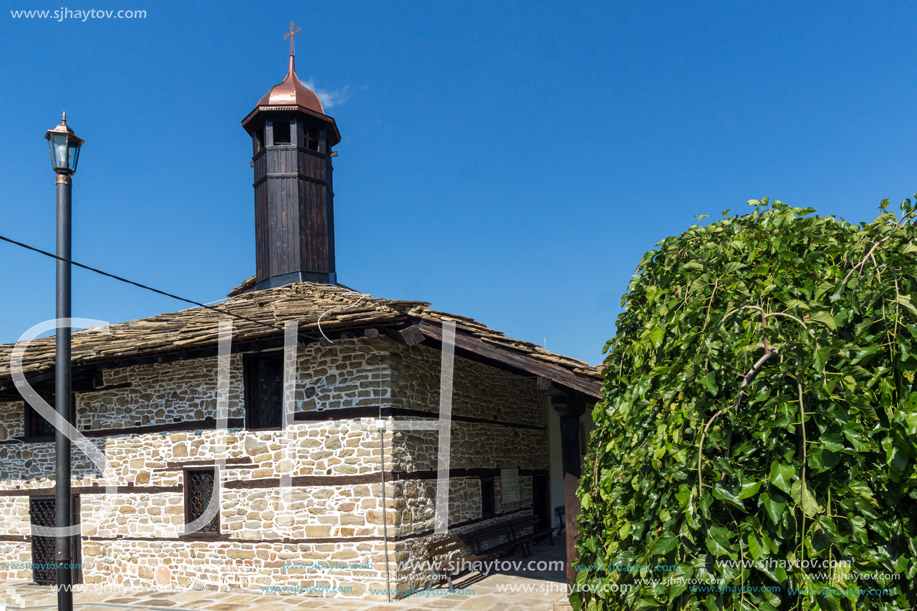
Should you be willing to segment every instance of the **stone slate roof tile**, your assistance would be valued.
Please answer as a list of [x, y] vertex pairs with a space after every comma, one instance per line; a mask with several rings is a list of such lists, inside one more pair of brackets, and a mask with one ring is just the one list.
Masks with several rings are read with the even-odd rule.
[[[233, 343], [282, 336], [284, 323], [297, 320], [300, 334], [319, 336], [319, 323], [325, 332], [378, 327], [401, 327], [419, 323], [441, 326], [443, 320], [455, 320], [458, 335], [528, 358], [532, 362], [562, 367], [597, 392], [601, 382], [600, 372], [588, 363], [550, 352], [535, 344], [511, 338], [470, 318], [432, 310], [428, 302], [384, 299], [358, 292], [345, 286], [303, 282], [272, 289], [252, 291], [253, 281], [247, 281], [231, 293], [227, 300], [208, 309], [197, 307], [137, 320], [109, 325], [109, 335], [94, 329], [75, 331], [72, 337], [73, 367], [168, 353], [216, 344], [220, 320], [231, 320], [233, 325]], [[24, 356], [23, 369], [27, 376], [53, 370], [54, 336], [33, 340]], [[0, 381], [11, 378], [10, 359], [14, 344], [0, 345]]]

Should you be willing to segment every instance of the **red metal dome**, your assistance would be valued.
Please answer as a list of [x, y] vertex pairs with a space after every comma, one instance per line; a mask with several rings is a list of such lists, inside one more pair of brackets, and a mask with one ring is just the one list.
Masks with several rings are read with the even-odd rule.
[[295, 72], [294, 56], [291, 54], [288, 74], [283, 81], [271, 89], [258, 103], [258, 107], [277, 106], [288, 106], [295, 105], [321, 114], [325, 114], [318, 96], [299, 80]]
[[[315, 93], [299, 80], [295, 72], [294, 51], [291, 44], [289, 63], [289, 70], [283, 81], [272, 88], [266, 95], [261, 98], [256, 106], [242, 121], [243, 128], [250, 132], [249, 126], [259, 117], [264, 118], [262, 113], [293, 112], [299, 112], [314, 118], [328, 129], [327, 137], [328, 147], [333, 146], [340, 142], [341, 137], [333, 117], [326, 115], [319, 99]], [[291, 23], [291, 31], [294, 35], [299, 30], [293, 31]]]

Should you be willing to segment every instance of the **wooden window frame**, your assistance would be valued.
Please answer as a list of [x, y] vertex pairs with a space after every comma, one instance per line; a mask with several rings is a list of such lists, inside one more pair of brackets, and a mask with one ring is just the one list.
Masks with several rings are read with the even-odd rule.
[[[295, 144], [295, 127], [292, 119], [276, 119], [271, 121], [272, 133], [272, 144], [275, 146], [290, 146]], [[278, 133], [277, 127], [286, 125], [280, 128], [280, 133], [287, 136], [286, 141], [278, 141], [277, 137]]]
[[[29, 443], [45, 443], [55, 441], [56, 435], [56, 428], [49, 422], [53, 432], [49, 435], [35, 435], [33, 432], [36, 426], [35, 421], [41, 417], [27, 401], [23, 401], [23, 432], [22, 441]], [[75, 393], [71, 393], [71, 408], [70, 419], [71, 423], [75, 428], [77, 425], [77, 405]], [[55, 398], [41, 393], [41, 397], [53, 408], [55, 407]]]
[[248, 354], [243, 356], [244, 415], [244, 426], [245, 430], [264, 431], [276, 431], [283, 430], [283, 421], [284, 417], [283, 408], [283, 384], [281, 383], [279, 404], [280, 412], [277, 417], [278, 426], [258, 427], [253, 427], [251, 415], [254, 409], [255, 393], [254, 389], [258, 387], [257, 381], [253, 379], [256, 374], [256, 362], [264, 360], [279, 360], [282, 376], [283, 374], [284, 359], [282, 352], [266, 352], [268, 353]]
[[315, 153], [322, 153], [320, 130], [316, 128], [309, 127], [305, 127], [303, 132], [304, 136], [304, 148]]
[[[191, 467], [183, 469], [183, 493], [184, 515], [185, 522], [184, 525], [185, 531], [181, 536], [185, 538], [198, 538], [207, 539], [220, 538], [222, 528], [221, 517], [221, 501], [219, 481], [220, 474], [219, 469], [215, 466], [205, 466], [203, 467]], [[217, 505], [217, 512], [214, 518], [217, 528], [216, 532], [206, 532], [199, 530], [192, 532], [187, 531], [188, 524], [198, 518], [190, 516], [190, 510], [191, 506], [190, 499], [191, 492], [190, 475], [193, 472], [212, 472], [213, 476], [213, 489], [212, 494], [215, 498]]]

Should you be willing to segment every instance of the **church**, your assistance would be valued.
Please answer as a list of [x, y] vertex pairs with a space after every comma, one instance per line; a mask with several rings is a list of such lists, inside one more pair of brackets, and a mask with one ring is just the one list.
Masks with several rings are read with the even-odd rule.
[[[600, 396], [601, 372], [588, 364], [512, 338], [471, 319], [433, 310], [428, 303], [375, 297], [339, 284], [335, 268], [333, 162], [342, 134], [315, 94], [297, 78], [292, 48], [287, 75], [241, 121], [253, 144], [256, 275], [233, 290], [221, 304], [73, 332], [72, 424], [96, 455], [74, 439], [72, 463], [73, 521], [81, 526], [74, 540], [74, 582], [140, 589], [202, 589], [252, 591], [269, 585], [308, 595], [374, 598], [371, 589], [427, 588], [431, 544], [482, 533], [511, 536], [507, 524], [526, 517], [530, 534], [560, 531], [559, 519], [566, 519], [567, 559], [572, 560], [577, 481], [591, 408]], [[0, 568], [0, 578], [54, 584], [54, 539], [35, 534], [38, 527], [54, 525], [54, 427], [24, 398], [14, 375], [18, 370], [40, 397], [53, 405], [54, 336], [32, 340], [18, 356], [15, 345], [0, 346], [0, 554], [7, 563], [31, 563], [31, 569]]]

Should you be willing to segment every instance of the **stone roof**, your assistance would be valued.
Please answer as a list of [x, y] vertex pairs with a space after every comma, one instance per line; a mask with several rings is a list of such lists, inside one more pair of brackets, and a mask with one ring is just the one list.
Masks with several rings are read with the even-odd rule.
[[[182, 358], [195, 348], [214, 347], [217, 343], [219, 322], [231, 319], [233, 326], [233, 345], [282, 336], [284, 323], [297, 320], [299, 333], [321, 341], [320, 330], [333, 337], [357, 329], [383, 331], [393, 335], [406, 329], [414, 334], [414, 343], [427, 340], [435, 345], [444, 320], [456, 321], [456, 349], [461, 353], [534, 375], [597, 398], [601, 385], [601, 373], [588, 363], [550, 352], [535, 344], [511, 338], [470, 318], [431, 310], [427, 302], [380, 299], [342, 286], [304, 282], [273, 289], [245, 292], [249, 287], [248, 281], [230, 293], [229, 299], [209, 309], [199, 307], [111, 325], [107, 334], [91, 329], [74, 331], [72, 342], [73, 366], [108, 365], [148, 357], [160, 356], [162, 360]], [[54, 370], [54, 336], [33, 340], [24, 356], [23, 370], [31, 378]], [[0, 345], [0, 387], [11, 387], [10, 358], [14, 344]]]

